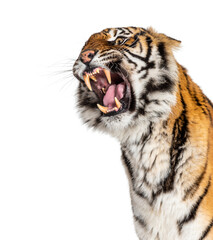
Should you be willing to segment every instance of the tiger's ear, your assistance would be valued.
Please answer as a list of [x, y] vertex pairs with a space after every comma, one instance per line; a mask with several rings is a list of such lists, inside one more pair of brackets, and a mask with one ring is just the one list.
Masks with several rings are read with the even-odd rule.
[[149, 33], [158, 40], [165, 43], [167, 46], [173, 49], [177, 49], [180, 48], [181, 41], [177, 40], [166, 35], [161, 33], [157, 33], [152, 27], [150, 27], [147, 29], [148, 33]]

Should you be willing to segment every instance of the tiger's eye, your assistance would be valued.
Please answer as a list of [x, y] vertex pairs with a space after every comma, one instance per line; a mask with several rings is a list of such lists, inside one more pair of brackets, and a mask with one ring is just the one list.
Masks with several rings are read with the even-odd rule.
[[119, 45], [123, 44], [126, 40], [126, 38], [120, 38], [122, 37], [118, 38], [115, 40], [115, 44], [118, 45]]

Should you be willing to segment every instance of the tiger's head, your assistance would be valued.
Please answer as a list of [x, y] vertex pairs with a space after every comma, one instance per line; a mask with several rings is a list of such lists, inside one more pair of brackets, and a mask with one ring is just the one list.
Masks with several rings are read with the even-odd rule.
[[79, 85], [77, 94], [79, 111], [84, 122], [93, 127], [113, 133], [124, 131], [140, 121], [154, 121], [167, 117], [171, 110], [171, 106], [175, 104], [176, 98], [175, 94], [178, 81], [177, 72], [177, 65], [172, 52], [173, 48], [178, 47], [180, 42], [165, 35], [157, 33], [151, 28], [147, 29], [131, 27], [126, 28], [114, 28], [106, 29], [99, 33], [93, 34], [85, 44], [80, 54], [73, 67], [74, 76], [79, 80]]

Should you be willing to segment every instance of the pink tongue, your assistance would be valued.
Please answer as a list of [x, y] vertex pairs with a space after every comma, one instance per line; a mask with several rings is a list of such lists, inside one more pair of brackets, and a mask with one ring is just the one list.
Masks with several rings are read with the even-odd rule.
[[121, 83], [117, 85], [115, 84], [111, 85], [108, 89], [103, 99], [103, 102], [104, 106], [111, 107], [115, 107], [115, 101], [114, 99], [116, 96], [119, 101], [123, 96], [124, 94], [125, 87], [124, 83]]

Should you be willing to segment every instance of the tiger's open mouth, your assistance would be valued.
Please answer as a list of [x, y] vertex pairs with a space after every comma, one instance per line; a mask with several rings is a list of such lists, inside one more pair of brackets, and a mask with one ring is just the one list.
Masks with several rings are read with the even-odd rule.
[[90, 91], [94, 91], [98, 97], [100, 101], [97, 105], [101, 112], [102, 112], [107, 116], [111, 116], [119, 114], [127, 111], [130, 105], [131, 95], [130, 85], [128, 81], [124, 75], [120, 72], [112, 72], [106, 69], [99, 67], [98, 67], [84, 71], [83, 76], [85, 83]]

